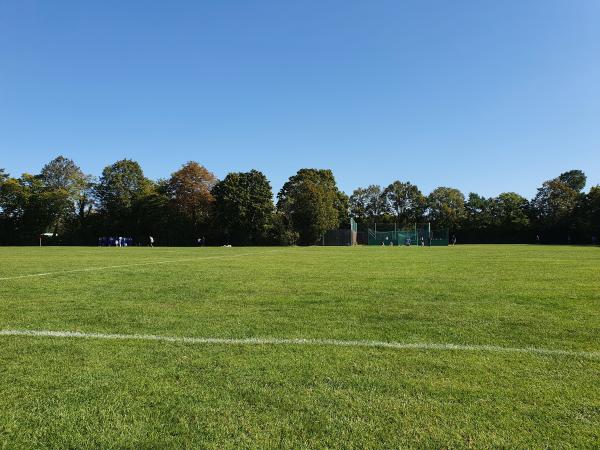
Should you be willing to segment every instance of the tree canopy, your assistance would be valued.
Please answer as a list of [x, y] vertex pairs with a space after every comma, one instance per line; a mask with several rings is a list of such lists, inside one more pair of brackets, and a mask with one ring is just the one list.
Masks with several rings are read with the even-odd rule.
[[394, 216], [397, 220], [399, 224], [404, 225], [420, 221], [424, 213], [426, 205], [426, 199], [418, 188], [409, 182], [394, 181], [385, 189], [384, 194], [388, 209]]
[[579, 170], [571, 170], [561, 174], [558, 178], [558, 180], [564, 183], [572, 189], [578, 192], [582, 191], [586, 184], [587, 178], [583, 171]]
[[167, 184], [167, 193], [169, 197], [170, 203], [174, 209], [191, 222], [195, 226], [203, 222], [208, 221], [214, 201], [214, 197], [212, 191], [218, 181], [215, 176], [203, 166], [196, 162], [190, 161], [184, 165], [177, 171], [172, 174]]
[[465, 217], [466, 213], [464, 195], [458, 189], [447, 187], [438, 187], [430, 193], [427, 199], [428, 218], [432, 222], [441, 227], [455, 230], [459, 229], [461, 224]]
[[324, 232], [337, 228], [340, 224], [340, 219], [347, 215], [347, 198], [338, 189], [332, 171], [319, 169], [301, 169], [286, 182], [278, 194], [277, 208], [287, 217], [291, 226], [299, 235], [299, 242], [303, 244], [313, 244], [317, 242]]
[[44, 165], [38, 174], [23, 174], [16, 178], [0, 168], [0, 244], [35, 244], [40, 234], [49, 233], [55, 236], [53, 241], [65, 244], [94, 244], [100, 236], [130, 236], [143, 244], [151, 234], [159, 245], [193, 245], [199, 237], [205, 237], [210, 244], [254, 245], [258, 244], [315, 245], [328, 230], [348, 228], [350, 215], [359, 223], [359, 231], [375, 226], [408, 227], [429, 222], [433, 229], [447, 228], [463, 242], [536, 242], [538, 237], [541, 242], [589, 242], [600, 237], [600, 186], [593, 186], [585, 193], [586, 175], [580, 170], [569, 170], [543, 183], [531, 201], [514, 192], [504, 192], [490, 198], [471, 192], [467, 198], [455, 187], [438, 187], [425, 196], [419, 187], [407, 181], [393, 181], [384, 190], [377, 183], [355, 189], [350, 197], [339, 190], [332, 170], [304, 168], [289, 178], [278, 193], [275, 207], [271, 186], [265, 174], [257, 170], [228, 173], [220, 182], [213, 173], [198, 162], [190, 161], [171, 174], [168, 179], [153, 181], [146, 178], [139, 163], [127, 158], [106, 166], [98, 179], [84, 173], [73, 160], [61, 155]]
[[576, 207], [579, 196], [577, 191], [573, 189], [570, 185], [558, 179], [554, 179], [545, 182], [542, 186], [533, 200], [532, 205], [537, 221], [542, 227], [547, 228], [563, 225], [569, 220]]
[[245, 172], [230, 173], [221, 181], [217, 183], [213, 191], [216, 203], [215, 216], [216, 222], [221, 226], [229, 241], [236, 244], [254, 244], [266, 242], [269, 230], [272, 225], [272, 217], [274, 212], [273, 195], [269, 181], [263, 173], [256, 170]]
[[108, 166], [103, 169], [102, 174], [96, 187], [96, 193], [100, 209], [108, 213], [122, 213], [132, 207], [135, 201], [145, 193], [149, 191], [151, 187], [151, 182], [144, 175], [138, 162], [126, 159], [123, 159]]

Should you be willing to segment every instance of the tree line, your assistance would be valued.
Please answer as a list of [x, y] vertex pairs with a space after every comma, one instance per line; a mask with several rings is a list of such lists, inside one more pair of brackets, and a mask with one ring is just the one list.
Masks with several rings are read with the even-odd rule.
[[470, 192], [467, 197], [459, 190], [451, 187], [437, 187], [426, 197], [418, 187], [408, 182], [395, 181], [383, 189], [378, 184], [355, 190], [349, 199], [350, 212], [360, 224], [393, 223], [402, 227], [417, 223], [429, 222], [437, 228], [449, 229], [461, 242], [480, 243], [526, 243], [530, 242], [553, 243], [595, 243], [600, 232], [600, 186], [594, 186], [585, 194], [586, 176], [581, 170], [570, 170], [553, 179], [544, 182], [533, 199], [529, 200], [514, 192], [506, 192], [494, 197], [486, 197]]
[[43, 233], [49, 243], [96, 245], [100, 236], [130, 236], [143, 245], [151, 235], [159, 245], [192, 245], [201, 237], [210, 245], [309, 245], [317, 243], [324, 232], [339, 228], [348, 228], [350, 216], [354, 218], [362, 229], [378, 224], [395, 224], [400, 227], [429, 222], [436, 228], [447, 228], [463, 242], [530, 242], [538, 239], [543, 242], [590, 242], [600, 231], [600, 186], [594, 186], [585, 194], [586, 175], [580, 170], [572, 170], [544, 183], [531, 201], [511, 191], [489, 199], [472, 192], [466, 197], [456, 188], [440, 187], [425, 196], [417, 186], [408, 182], [395, 181], [385, 188], [375, 185], [356, 189], [349, 197], [339, 190], [331, 170], [302, 169], [288, 179], [275, 198], [267, 176], [256, 170], [229, 173], [221, 180], [199, 163], [190, 160], [167, 179], [149, 180], [136, 160], [123, 159], [105, 167], [99, 177], [88, 176], [69, 158], [59, 156], [43, 166], [38, 175], [24, 174], [17, 178], [0, 169], [0, 244], [34, 244]]

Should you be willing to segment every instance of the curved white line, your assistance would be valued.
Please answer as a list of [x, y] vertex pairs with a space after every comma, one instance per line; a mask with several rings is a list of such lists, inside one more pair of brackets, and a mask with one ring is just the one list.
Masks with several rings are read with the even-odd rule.
[[172, 263], [187, 262], [210, 259], [231, 258], [254, 255], [260, 255], [280, 251], [278, 250], [270, 250], [262, 252], [243, 253], [231, 255], [218, 255], [202, 257], [181, 259], [148, 261], [144, 262], [107, 266], [94, 267], [84, 268], [62, 271], [40, 273], [20, 275], [0, 278], [1, 281], [37, 277], [42, 277], [54, 275], [70, 274], [71, 273], [97, 271], [102, 270], [150, 265], [168, 264]]
[[446, 343], [413, 343], [391, 342], [368, 340], [356, 340], [287, 338], [223, 338], [201, 337], [186, 337], [134, 334], [120, 334], [68, 331], [32, 330], [6, 329], [0, 331], [0, 336], [17, 336], [67, 338], [157, 341], [193, 344], [234, 345], [301, 345], [382, 348], [416, 350], [463, 351], [478, 351], [499, 352], [578, 357], [593, 359], [600, 359], [600, 352], [591, 351], [581, 351], [532, 347], [519, 348], [515, 347], [505, 347], [493, 345], [470, 345]]

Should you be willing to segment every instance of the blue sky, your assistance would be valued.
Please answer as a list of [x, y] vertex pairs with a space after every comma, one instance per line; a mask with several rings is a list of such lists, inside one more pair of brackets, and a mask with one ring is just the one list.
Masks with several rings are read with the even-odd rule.
[[37, 171], [58, 153], [72, 158], [88, 173], [99, 174], [104, 166], [124, 157], [137, 159], [149, 178], [166, 177], [187, 160], [196, 160], [222, 178], [228, 171], [263, 170], [276, 190], [301, 167], [331, 168], [344, 192], [370, 184], [385, 185], [396, 179], [413, 181], [426, 193], [441, 184], [490, 196], [513, 190], [531, 198], [543, 181], [571, 168], [585, 170], [589, 185], [600, 183], [600, 1], [595, 0], [467, 1], [225, 1], [209, 2], [58, 1], [2, 0], [0, 4], [0, 165], [13, 174]]

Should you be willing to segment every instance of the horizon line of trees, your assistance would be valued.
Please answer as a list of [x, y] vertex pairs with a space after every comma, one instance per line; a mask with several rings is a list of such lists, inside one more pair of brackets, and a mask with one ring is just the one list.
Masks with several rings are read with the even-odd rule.
[[358, 188], [349, 196], [339, 190], [331, 170], [304, 168], [289, 178], [278, 193], [275, 202], [271, 186], [265, 175], [257, 170], [229, 173], [221, 180], [199, 163], [190, 160], [167, 179], [151, 180], [145, 176], [138, 162], [125, 158], [105, 167], [99, 177], [88, 176], [69, 158], [59, 156], [43, 166], [38, 175], [24, 174], [16, 179], [0, 168], [0, 245], [36, 244], [40, 235], [48, 233], [53, 236], [50, 241], [67, 245], [96, 245], [100, 236], [129, 236], [144, 245], [152, 235], [158, 245], [192, 245], [202, 236], [208, 244], [259, 245], [316, 245], [325, 231], [348, 227], [352, 216], [362, 229], [378, 224], [395, 224], [401, 228], [429, 221], [435, 229], [447, 228], [462, 242], [536, 242], [561, 243], [591, 243], [600, 232], [600, 186], [594, 186], [585, 194], [586, 176], [581, 170], [570, 170], [542, 184], [534, 198], [529, 200], [512, 191], [488, 198], [471, 192], [466, 196], [459, 190], [451, 187], [438, 187], [426, 196], [411, 182], [395, 181], [384, 188], [378, 185]]

